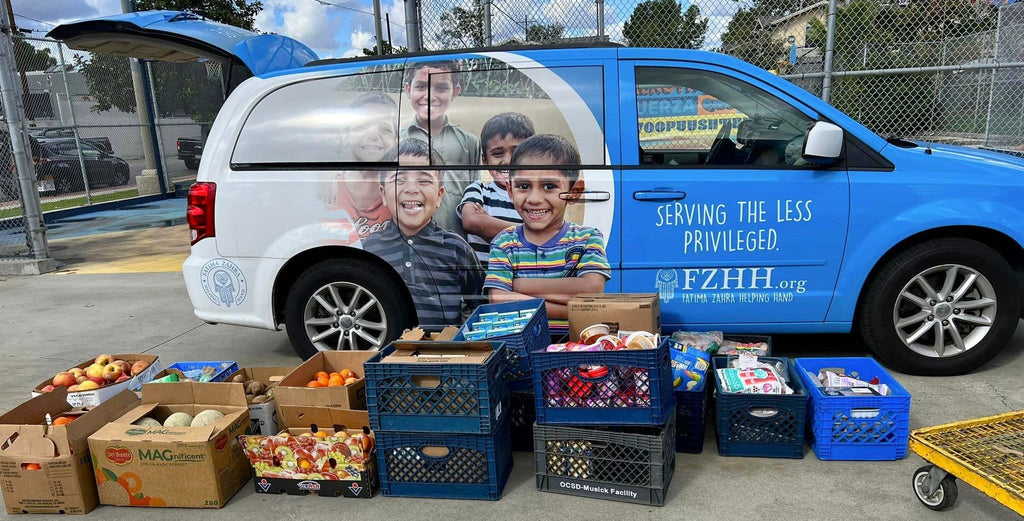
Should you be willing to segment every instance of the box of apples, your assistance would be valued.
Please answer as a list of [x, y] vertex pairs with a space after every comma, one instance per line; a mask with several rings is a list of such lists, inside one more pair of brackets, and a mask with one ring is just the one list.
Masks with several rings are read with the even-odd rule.
[[124, 390], [136, 390], [141, 389], [142, 384], [150, 381], [163, 369], [157, 356], [145, 354], [119, 354], [115, 355], [103, 354], [95, 358], [84, 362], [68, 370], [59, 372], [52, 379], [39, 383], [32, 392], [33, 397], [48, 392], [58, 387], [66, 387], [68, 404], [78, 407], [93, 407]]

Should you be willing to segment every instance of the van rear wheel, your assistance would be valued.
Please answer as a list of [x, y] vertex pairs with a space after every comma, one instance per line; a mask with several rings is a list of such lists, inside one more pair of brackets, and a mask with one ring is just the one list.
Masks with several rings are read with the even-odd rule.
[[315, 264], [300, 275], [288, 294], [285, 310], [285, 320], [289, 338], [294, 349], [305, 360], [320, 351], [379, 349], [394, 340], [411, 322], [409, 310], [402, 293], [392, 285], [392, 278], [379, 266], [356, 259], [333, 259]]

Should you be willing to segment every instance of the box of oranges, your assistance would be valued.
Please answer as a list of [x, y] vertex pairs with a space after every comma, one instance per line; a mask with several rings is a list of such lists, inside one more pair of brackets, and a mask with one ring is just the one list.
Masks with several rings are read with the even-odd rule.
[[365, 387], [363, 363], [376, 353], [371, 351], [344, 351], [340, 352], [321, 352], [312, 357], [290, 373], [278, 383], [274, 396], [279, 406], [303, 406], [332, 407], [344, 409], [365, 410], [366, 406]]

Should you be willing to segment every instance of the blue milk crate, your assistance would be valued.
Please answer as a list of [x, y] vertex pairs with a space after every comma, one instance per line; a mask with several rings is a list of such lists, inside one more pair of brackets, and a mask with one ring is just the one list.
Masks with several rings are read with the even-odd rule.
[[[490, 433], [508, 410], [508, 394], [503, 376], [506, 360], [501, 354], [503, 348], [501, 342], [477, 342], [397, 341], [384, 348], [364, 363], [366, 399], [371, 427], [376, 431], [396, 431], [470, 433]], [[399, 348], [440, 348], [465, 345], [489, 346], [495, 353], [483, 364], [433, 362], [415, 363], [393, 363], [382, 361]]]
[[709, 385], [707, 384], [708, 378], [713, 378], [709, 369], [708, 374], [691, 390], [675, 390], [676, 416], [675, 451], [697, 454], [702, 453], [706, 429], [706, 416]]
[[[897, 460], [906, 457], [908, 444], [911, 395], [902, 385], [884, 370], [878, 362], [869, 357], [840, 357], [836, 358], [795, 358], [795, 369], [808, 391], [812, 411], [811, 418], [811, 446], [820, 460]], [[826, 396], [807, 373], [817, 374], [822, 368], [841, 368], [848, 375], [856, 374], [859, 379], [869, 382], [876, 377], [881, 384], [886, 384], [891, 390], [890, 396]]]
[[434, 498], [499, 500], [510, 474], [512, 463], [508, 423], [507, 419], [497, 424], [495, 431], [487, 434], [430, 434], [391, 432], [376, 432], [376, 440], [382, 495], [387, 496]]
[[[673, 411], [675, 400], [667, 339], [655, 349], [584, 352], [547, 352], [539, 349], [531, 354], [537, 422], [541, 424], [611, 425], [662, 425]], [[581, 373], [581, 367], [602, 368], [600, 376], [593, 376], [593, 369], [586, 375]]]
[[453, 340], [467, 340], [466, 335], [474, 330], [474, 324], [481, 322], [481, 315], [489, 313], [508, 313], [526, 311], [532, 311], [533, 315], [524, 326], [517, 327], [515, 332], [484, 336], [483, 340], [504, 342], [506, 356], [508, 361], [506, 373], [510, 391], [532, 391], [530, 353], [546, 347], [550, 342], [550, 336], [544, 298], [496, 304], [486, 304], [479, 306], [460, 328]]
[[178, 362], [170, 365], [167, 369], [178, 369], [188, 380], [198, 381], [204, 368], [209, 367], [213, 367], [216, 371], [210, 382], [222, 382], [229, 376], [240, 369], [235, 361], [189, 361], [187, 362]]
[[712, 367], [715, 372], [715, 421], [719, 454], [723, 456], [744, 456], [790, 458], [803, 458], [807, 409], [807, 394], [789, 359], [781, 357], [758, 357], [764, 361], [783, 361], [789, 372], [787, 385], [794, 390], [794, 394], [786, 395], [725, 393], [716, 370], [727, 367], [727, 357], [713, 357]]

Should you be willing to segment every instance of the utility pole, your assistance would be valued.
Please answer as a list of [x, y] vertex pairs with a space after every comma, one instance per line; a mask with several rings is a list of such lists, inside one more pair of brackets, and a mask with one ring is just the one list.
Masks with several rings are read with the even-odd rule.
[[[136, 104], [136, 111], [140, 127], [145, 165], [145, 169], [135, 178], [139, 195], [149, 195], [161, 193], [160, 184], [156, 161], [156, 151], [151, 126], [154, 122], [145, 91], [146, 82], [144, 81], [141, 64], [137, 58], [130, 58], [129, 60]], [[121, 0], [122, 11], [126, 13], [135, 12], [135, 0]]]
[[387, 30], [387, 43], [391, 53], [395, 53], [394, 47], [392, 42], [392, 38], [390, 24], [389, 13], [385, 13], [385, 23]]
[[410, 52], [417, 52], [421, 50], [420, 33], [418, 13], [418, 0], [404, 0], [405, 4], [405, 14], [407, 38], [407, 44]]
[[377, 54], [379, 56], [384, 54], [382, 24], [381, 7], [380, 0], [373, 0], [374, 19]]
[[[29, 114], [30, 119], [35, 119], [31, 112], [31, 107], [32, 107], [29, 87], [27, 81], [26, 73], [20, 68], [18, 68], [18, 73], [20, 77], [22, 88], [23, 99], [25, 107], [29, 110]], [[8, 18], [11, 28], [12, 44], [12, 48], [15, 41], [14, 39], [14, 35], [19, 32], [18, 27], [15, 21], [13, 8], [11, 4], [11, 0], [5, 0], [8, 13]], [[17, 57], [12, 52], [12, 56], [16, 64]]]

